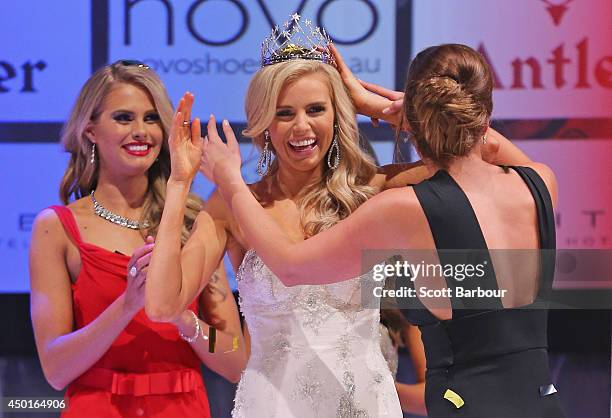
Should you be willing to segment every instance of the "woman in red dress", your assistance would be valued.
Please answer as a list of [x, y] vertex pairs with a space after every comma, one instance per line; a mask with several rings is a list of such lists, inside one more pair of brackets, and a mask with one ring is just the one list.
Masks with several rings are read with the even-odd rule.
[[[162, 83], [154, 72], [140, 62], [120, 61], [96, 72], [83, 87], [62, 134], [62, 142], [71, 157], [59, 191], [65, 206], [55, 206], [41, 211], [35, 222], [30, 250], [31, 312], [38, 352], [46, 379], [57, 391], [67, 387], [65, 417], [210, 417], [209, 405], [200, 370], [200, 357], [209, 367], [229, 380], [237, 381], [241, 369], [242, 349], [221, 355], [209, 354], [209, 342], [197, 335], [208, 335], [209, 328], [198, 319], [198, 298], [172, 323], [156, 323], [149, 320], [143, 310], [146, 273], [163, 207], [170, 167], [167, 137], [172, 117], [172, 107]], [[229, 335], [241, 335], [237, 309], [224, 274], [199, 297], [205, 309], [207, 321]], [[182, 229], [182, 241], [186, 239], [200, 207], [199, 199], [190, 194]], [[229, 297], [215, 297], [212, 287]], [[181, 103], [193, 99], [187, 94]]]

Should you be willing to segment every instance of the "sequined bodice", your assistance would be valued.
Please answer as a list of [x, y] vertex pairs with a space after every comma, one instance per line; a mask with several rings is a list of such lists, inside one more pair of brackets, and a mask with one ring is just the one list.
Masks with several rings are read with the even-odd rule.
[[380, 351], [379, 311], [369, 300], [364, 304], [367, 291], [362, 295], [361, 277], [331, 285], [286, 287], [265, 265], [254, 251], [248, 250], [237, 274], [240, 307], [246, 319], [251, 339], [251, 357], [239, 385], [233, 416], [300, 417], [368, 417], [401, 416], [392, 377]]

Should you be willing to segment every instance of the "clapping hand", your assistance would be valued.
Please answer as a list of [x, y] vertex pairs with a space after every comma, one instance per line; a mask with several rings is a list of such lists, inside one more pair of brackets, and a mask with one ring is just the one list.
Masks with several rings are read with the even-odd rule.
[[144, 293], [147, 270], [150, 262], [154, 245], [154, 239], [148, 235], [144, 245], [136, 249], [128, 263], [127, 268], [127, 285], [124, 293], [126, 306], [129, 310], [136, 311], [140, 310], [144, 305]]
[[201, 127], [200, 120], [196, 118], [192, 123], [191, 120], [191, 112], [194, 100], [193, 94], [187, 92], [183, 96], [178, 104], [176, 112], [173, 118], [168, 142], [169, 146], [171, 162], [171, 172], [170, 179], [179, 182], [184, 182], [191, 183], [198, 170], [202, 153], [203, 143], [201, 136]]
[[241, 159], [239, 145], [234, 133], [228, 121], [224, 120], [222, 124], [223, 131], [227, 141], [227, 145], [223, 142], [217, 130], [215, 117], [211, 114], [207, 126], [207, 136], [204, 141], [203, 152], [200, 168], [200, 172], [219, 187], [221, 189], [233, 183], [242, 181], [241, 172]]

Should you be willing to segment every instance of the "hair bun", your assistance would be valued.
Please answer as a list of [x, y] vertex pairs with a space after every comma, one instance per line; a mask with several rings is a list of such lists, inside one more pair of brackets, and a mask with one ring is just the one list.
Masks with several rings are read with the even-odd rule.
[[436, 98], [438, 102], [450, 102], [461, 94], [463, 94], [462, 87], [458, 81], [449, 76], [435, 76], [422, 81], [421, 89], [430, 90], [436, 94]]
[[455, 119], [455, 122], [460, 125], [481, 125], [486, 122], [487, 116], [482, 117], [486, 112], [485, 106], [472, 94], [464, 88], [463, 84], [450, 76], [435, 76], [422, 81], [417, 88], [421, 93], [421, 97], [422, 105], [430, 106], [442, 112], [444, 116], [450, 119]]
[[462, 45], [443, 45], [427, 49], [418, 55], [411, 66], [405, 95], [410, 99], [405, 103], [406, 115], [413, 131], [417, 147], [422, 156], [430, 159], [442, 166], [446, 166], [452, 158], [467, 155], [483, 134], [491, 114], [492, 79], [486, 63], [476, 51]]

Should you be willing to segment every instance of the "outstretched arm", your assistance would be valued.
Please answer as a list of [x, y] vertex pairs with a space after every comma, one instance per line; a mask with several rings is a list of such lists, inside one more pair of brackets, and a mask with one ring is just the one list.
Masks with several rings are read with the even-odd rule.
[[[488, 128], [486, 135], [487, 141], [481, 145], [481, 152], [482, 158], [490, 164], [501, 165], [529, 165], [534, 162], [515, 145], [501, 134], [492, 128]], [[433, 173], [420, 160], [413, 163], [399, 163], [386, 165], [380, 168], [380, 172], [385, 175], [385, 181], [382, 189], [387, 189], [416, 184], [430, 177]]]
[[241, 228], [249, 245], [253, 247], [269, 268], [287, 285], [331, 283], [358, 276], [361, 272], [361, 262], [362, 250], [376, 248], [406, 248], [407, 244], [403, 231], [409, 230], [416, 217], [410, 215], [413, 203], [407, 196], [408, 191], [399, 189], [384, 192], [369, 200], [349, 217], [330, 229], [301, 242], [293, 242], [266, 212], [252, 194], [240, 175], [240, 155], [237, 141], [228, 122], [223, 121], [223, 129], [228, 142], [227, 147], [221, 140], [217, 132], [215, 121], [212, 116], [208, 124], [208, 138], [205, 142], [202, 171], [220, 187], [220, 192]]
[[[382, 119], [396, 126], [402, 126], [402, 130], [409, 131], [409, 127], [404, 121], [404, 93], [385, 88], [376, 84], [358, 80], [345, 62], [335, 46], [331, 46], [330, 49], [336, 61], [336, 66], [356, 108], [357, 113], [370, 117], [374, 120]], [[519, 148], [493, 128], [489, 128], [487, 132], [487, 143], [481, 146], [483, 159], [491, 164], [502, 165], [527, 165], [532, 162]], [[431, 173], [420, 162], [403, 164], [392, 164], [381, 168], [381, 172], [387, 176], [383, 189], [388, 189], [396, 187], [403, 187], [409, 184], [416, 184], [430, 177]]]

